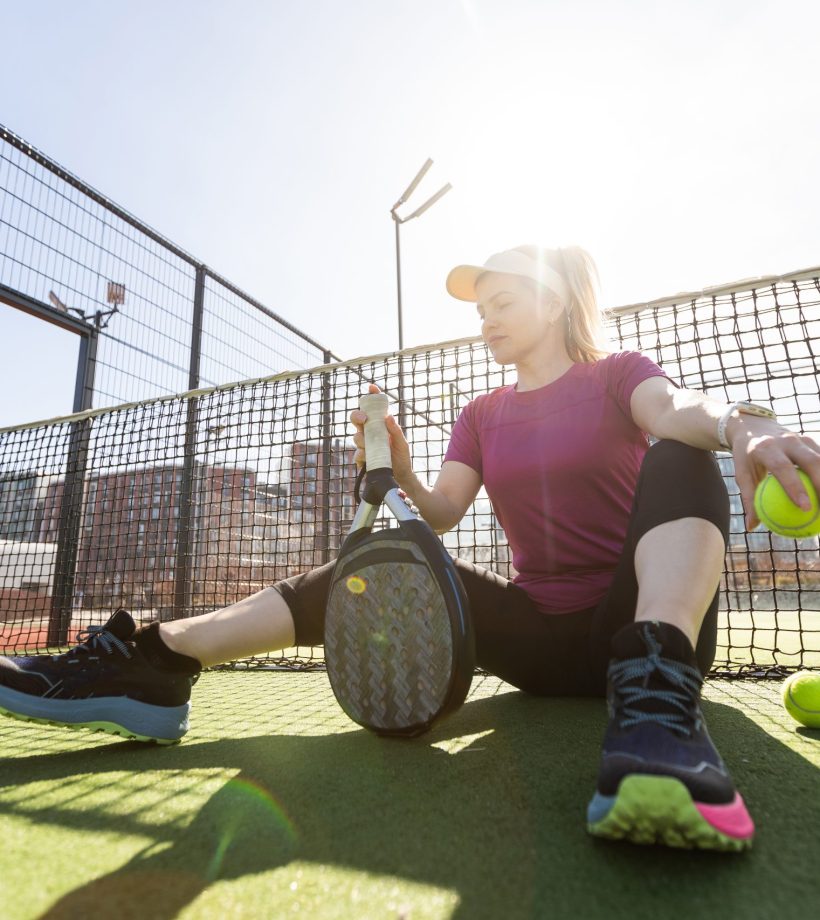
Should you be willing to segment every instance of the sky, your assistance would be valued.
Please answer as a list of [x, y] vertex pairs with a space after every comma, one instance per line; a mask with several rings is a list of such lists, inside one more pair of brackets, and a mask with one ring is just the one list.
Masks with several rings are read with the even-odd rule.
[[[435, 163], [401, 213], [406, 215], [448, 181], [454, 188], [427, 212], [401, 229], [404, 344], [411, 347], [479, 333], [475, 310], [447, 296], [443, 279], [454, 264], [484, 262], [492, 252], [529, 242], [585, 246], [599, 265], [602, 305], [618, 306], [748, 277], [783, 273], [820, 264], [820, 236], [815, 175], [820, 156], [820, 93], [816, 49], [820, 4], [798, 0], [372, 0], [79, 0], [0, 3], [0, 122], [343, 358], [374, 354], [397, 348], [395, 238], [390, 209], [428, 156]], [[0, 427], [70, 412], [77, 356], [76, 338], [0, 305]]]

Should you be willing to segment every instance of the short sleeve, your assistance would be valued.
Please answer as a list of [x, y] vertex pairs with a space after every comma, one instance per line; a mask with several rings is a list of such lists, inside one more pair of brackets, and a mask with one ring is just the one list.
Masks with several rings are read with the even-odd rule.
[[657, 376], [667, 377], [675, 386], [679, 386], [667, 376], [661, 367], [645, 355], [635, 351], [623, 351], [610, 355], [607, 359], [607, 369], [606, 382], [607, 390], [627, 417], [631, 418], [630, 399], [635, 388], [646, 379]]
[[454, 425], [444, 461], [456, 461], [466, 464], [476, 471], [483, 479], [481, 452], [478, 427], [478, 400], [473, 400], [461, 411]]

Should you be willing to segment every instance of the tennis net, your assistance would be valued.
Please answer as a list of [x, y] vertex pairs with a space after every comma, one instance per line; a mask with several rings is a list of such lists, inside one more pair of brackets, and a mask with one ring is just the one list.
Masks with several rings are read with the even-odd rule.
[[[510, 381], [509, 373], [494, 364], [481, 340], [469, 339], [333, 364], [0, 430], [0, 653], [43, 652], [66, 648], [79, 630], [104, 622], [115, 607], [126, 606], [142, 621], [190, 616], [224, 606], [278, 580], [332, 559], [352, 518], [354, 469], [347, 417], [370, 381], [391, 395], [410, 442], [417, 471], [431, 480], [439, 469], [456, 415], [470, 398]], [[759, 279], [611, 311], [608, 321], [613, 349], [638, 349], [657, 361], [675, 381], [725, 400], [748, 399], [771, 404], [784, 424], [804, 432], [820, 431], [820, 269], [775, 278]], [[820, 555], [817, 538], [795, 541], [763, 532], [746, 533], [730, 455], [717, 454], [731, 496], [731, 537], [721, 589], [720, 631], [715, 673], [746, 676], [769, 675], [799, 667], [820, 667]], [[443, 538], [451, 553], [512, 576], [510, 550], [483, 491], [461, 524]], [[322, 666], [321, 650], [299, 648], [242, 663], [297, 668]]]

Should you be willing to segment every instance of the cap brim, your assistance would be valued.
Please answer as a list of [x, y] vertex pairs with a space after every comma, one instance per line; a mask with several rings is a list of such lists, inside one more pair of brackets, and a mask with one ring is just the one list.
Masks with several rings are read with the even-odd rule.
[[446, 280], [446, 288], [449, 294], [455, 298], [467, 302], [477, 302], [476, 283], [479, 276], [487, 271], [486, 267], [470, 265], [459, 265], [450, 271]]

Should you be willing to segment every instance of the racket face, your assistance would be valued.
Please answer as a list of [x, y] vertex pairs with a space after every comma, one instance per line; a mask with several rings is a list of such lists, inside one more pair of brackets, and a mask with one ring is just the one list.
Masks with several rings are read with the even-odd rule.
[[371, 534], [339, 557], [329, 593], [325, 629], [325, 654], [331, 685], [342, 708], [354, 721], [380, 734], [412, 736], [427, 731], [435, 720], [463, 703], [471, 680], [474, 663], [473, 639], [466, 611], [466, 598], [447, 554], [431, 534], [442, 555], [438, 556], [404, 536], [400, 530], [391, 529]]

